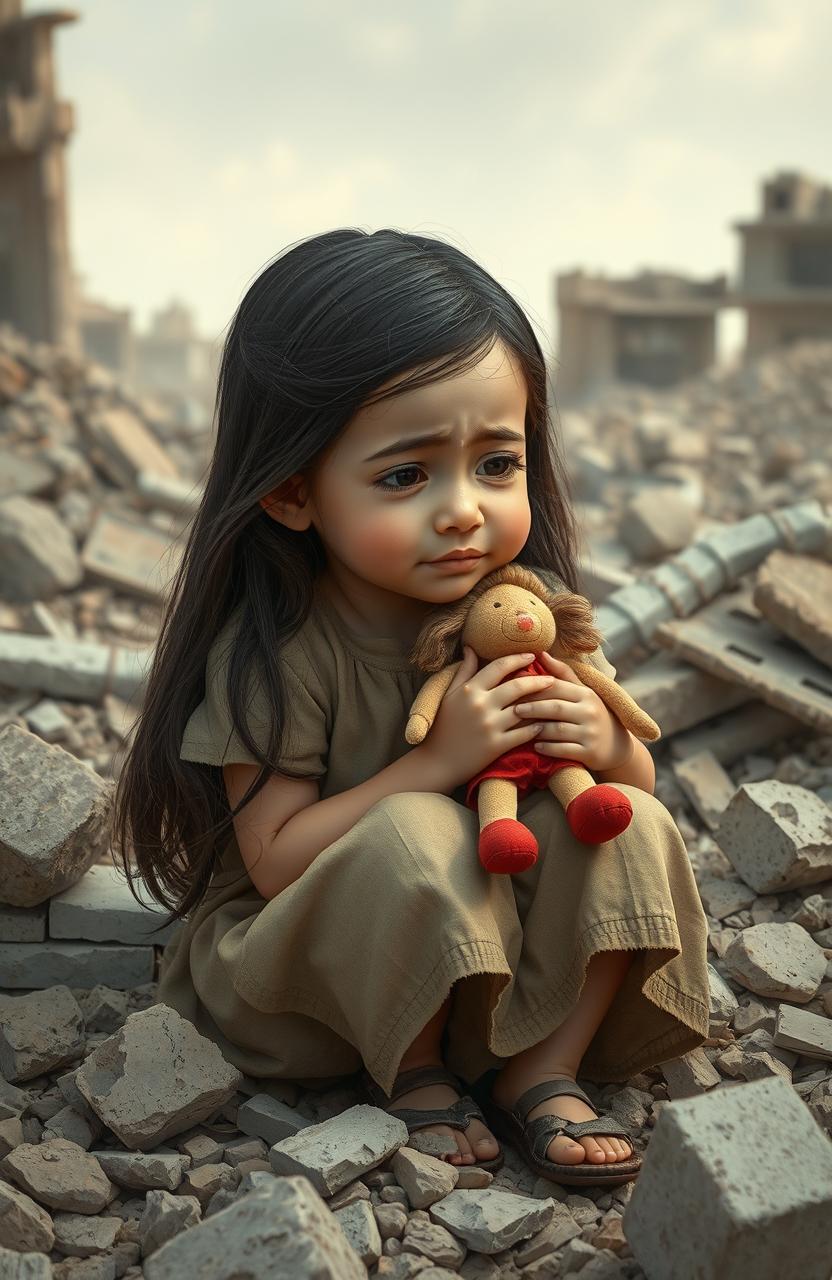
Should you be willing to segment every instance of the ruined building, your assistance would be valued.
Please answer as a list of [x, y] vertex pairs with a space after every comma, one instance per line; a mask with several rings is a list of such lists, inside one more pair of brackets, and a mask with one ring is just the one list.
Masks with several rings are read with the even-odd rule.
[[76, 20], [79, 14], [64, 9], [22, 14], [22, 0], [0, 0], [0, 321], [9, 323], [32, 339], [57, 344], [77, 352], [80, 346], [69, 259], [64, 148], [74, 126], [73, 104], [57, 99], [52, 44], [54, 27]]
[[762, 185], [762, 212], [758, 220], [735, 222], [734, 227], [741, 237], [741, 261], [737, 286], [731, 293], [730, 304], [744, 307], [747, 317], [746, 355], [753, 356], [804, 338], [832, 338], [832, 188], [796, 172], [783, 171]]
[[675, 273], [646, 270], [631, 278], [615, 279], [578, 270], [557, 276], [557, 299], [560, 321], [556, 390], [561, 401], [576, 401], [611, 382], [632, 382], [663, 389], [708, 367], [715, 359], [715, 317], [726, 293], [726, 275], [719, 275], [710, 280], [696, 281]]

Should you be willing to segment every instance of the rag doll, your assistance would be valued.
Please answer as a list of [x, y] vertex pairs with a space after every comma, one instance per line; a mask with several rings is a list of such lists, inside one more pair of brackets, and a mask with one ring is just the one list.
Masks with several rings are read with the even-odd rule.
[[[506, 680], [525, 674], [549, 674], [539, 656], [544, 651], [567, 663], [583, 683], [591, 687], [629, 732], [649, 742], [661, 736], [657, 725], [620, 686], [581, 658], [596, 649], [602, 639], [593, 625], [592, 605], [583, 597], [566, 591], [552, 591], [532, 569], [513, 562], [488, 574], [463, 599], [431, 611], [410, 654], [413, 665], [431, 675], [420, 689], [410, 709], [405, 735], [408, 744], [422, 743], [431, 728], [444, 695], [459, 668], [464, 644], [476, 652], [481, 666], [510, 653], [535, 652], [535, 660], [527, 667], [510, 672]], [[539, 850], [533, 833], [517, 819], [517, 801], [532, 789], [547, 786], [563, 807], [571, 831], [582, 843], [593, 844], [612, 839], [625, 829], [633, 816], [629, 797], [610, 783], [597, 783], [582, 763], [537, 753], [529, 742], [502, 754], [467, 783], [465, 804], [478, 812], [480, 827], [478, 851], [481, 864], [489, 872], [514, 873], [533, 866]], [[546, 691], [525, 699], [548, 696]]]

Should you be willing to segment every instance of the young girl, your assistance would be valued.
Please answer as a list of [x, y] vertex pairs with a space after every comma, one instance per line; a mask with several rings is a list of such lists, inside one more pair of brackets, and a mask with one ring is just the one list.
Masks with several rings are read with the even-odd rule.
[[[356, 1072], [362, 1096], [451, 1141], [453, 1162], [498, 1168], [503, 1156], [494, 1130], [514, 1131], [531, 1166], [559, 1181], [624, 1181], [640, 1167], [624, 1129], [596, 1111], [574, 1077], [621, 1080], [702, 1044], [710, 1024], [705, 919], [683, 841], [667, 810], [654, 798], [652, 758], [563, 663], [547, 659], [550, 675], [503, 679], [530, 662], [529, 653], [495, 660], [482, 668], [467, 650], [426, 742], [411, 748], [403, 737], [409, 709], [424, 678], [407, 656], [429, 611], [464, 597], [492, 570], [515, 560], [535, 570], [554, 590], [577, 590], [576, 539], [558, 434], [549, 414], [545, 360], [523, 310], [485, 270], [448, 243], [394, 230], [340, 229], [302, 241], [269, 264], [246, 292], [226, 338], [218, 387], [216, 443], [205, 487], [164, 617], [144, 704], [116, 796], [116, 843], [123, 859], [132, 846], [139, 872], [159, 902], [185, 923], [164, 957], [158, 999], [178, 1010], [245, 1072], [325, 1089]], [[573, 758], [629, 794], [635, 815], [623, 835], [595, 847], [577, 843], [554, 796], [544, 788], [521, 798], [517, 815], [539, 841], [539, 860], [521, 875], [488, 874], [477, 861], [478, 814], [463, 804], [466, 780], [506, 749], [534, 739], [540, 751]], [[439, 556], [474, 549], [476, 558], [437, 565]], [[598, 650], [589, 660], [615, 675]]]

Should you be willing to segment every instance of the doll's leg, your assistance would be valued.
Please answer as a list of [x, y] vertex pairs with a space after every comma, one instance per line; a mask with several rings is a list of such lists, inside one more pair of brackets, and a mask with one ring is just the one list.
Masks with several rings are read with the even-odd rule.
[[549, 788], [563, 807], [572, 833], [584, 843], [597, 844], [613, 839], [626, 829], [632, 819], [632, 806], [627, 796], [616, 787], [606, 783], [596, 783], [589, 771], [579, 764], [571, 764], [552, 773], [548, 783]]
[[523, 871], [535, 863], [538, 853], [537, 840], [525, 825], [517, 821], [517, 787], [510, 779], [499, 777], [486, 777], [478, 784], [477, 801], [480, 828], [478, 854], [481, 865], [489, 872], [507, 874]]

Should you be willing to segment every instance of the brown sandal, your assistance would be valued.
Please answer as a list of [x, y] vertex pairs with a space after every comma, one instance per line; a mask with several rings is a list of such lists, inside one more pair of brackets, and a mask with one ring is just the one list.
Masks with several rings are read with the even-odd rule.
[[[444, 1067], [437, 1065], [410, 1069], [399, 1073], [394, 1082], [392, 1092], [389, 1098], [365, 1069], [360, 1072], [360, 1082], [369, 1101], [405, 1123], [409, 1133], [430, 1125], [441, 1124], [465, 1131], [474, 1117], [488, 1127], [482, 1110], [470, 1095], [464, 1093], [461, 1081]], [[402, 1095], [416, 1088], [432, 1084], [447, 1084], [461, 1094], [460, 1098], [446, 1108], [425, 1109], [405, 1108], [390, 1111], [389, 1104]], [[452, 1164], [454, 1168], [477, 1168], [496, 1173], [503, 1166], [504, 1156], [502, 1151], [489, 1161], [477, 1161], [473, 1164]]]
[[640, 1171], [642, 1159], [634, 1154], [628, 1159], [619, 1161], [607, 1168], [586, 1162], [575, 1165], [561, 1164], [548, 1159], [545, 1153], [552, 1138], [562, 1133], [573, 1139], [588, 1135], [621, 1137], [634, 1145], [624, 1126], [602, 1113], [589, 1121], [573, 1122], [557, 1115], [541, 1115], [526, 1124], [526, 1117], [531, 1110], [545, 1100], [560, 1095], [575, 1096], [597, 1111], [586, 1093], [571, 1079], [557, 1079], [536, 1085], [521, 1094], [511, 1108], [502, 1107], [491, 1097], [483, 1097], [483, 1106], [490, 1128], [498, 1137], [515, 1145], [534, 1170], [544, 1177], [561, 1184], [574, 1186], [583, 1185], [615, 1186], [634, 1179]]

